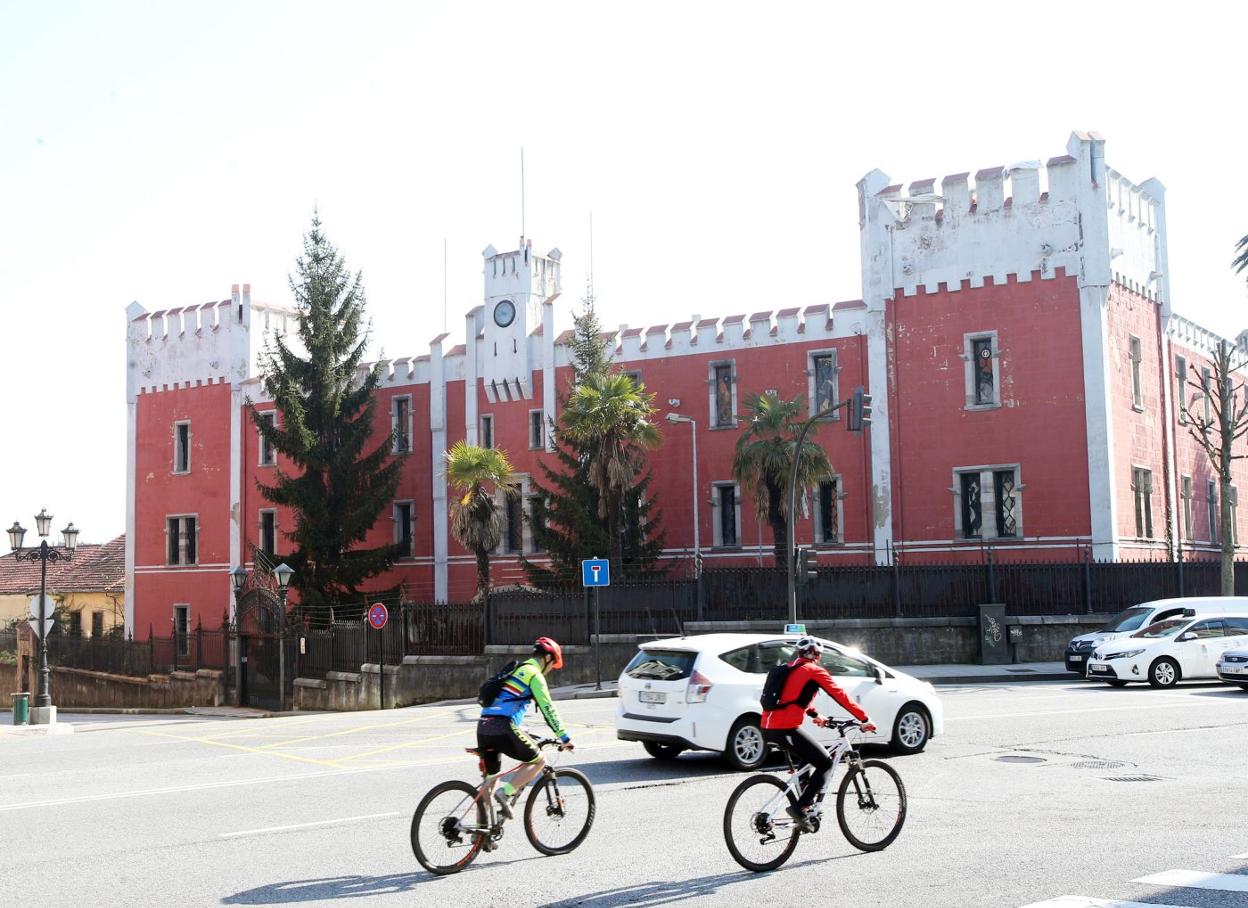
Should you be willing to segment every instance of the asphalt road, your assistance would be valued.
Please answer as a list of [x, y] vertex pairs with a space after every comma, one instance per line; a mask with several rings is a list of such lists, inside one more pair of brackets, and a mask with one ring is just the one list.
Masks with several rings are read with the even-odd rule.
[[517, 906], [712, 905], [1001, 906], [1088, 906], [1098, 901], [1056, 901], [1066, 895], [1158, 905], [1248, 907], [1248, 693], [1215, 685], [1181, 685], [1176, 691], [1035, 683], [943, 689], [947, 732], [918, 757], [891, 758], [910, 791], [910, 813], [902, 834], [887, 851], [862, 855], [849, 846], [833, 823], [801, 841], [789, 865], [770, 875], [742, 871], [727, 854], [721, 831], [723, 806], [740, 778], [707, 755], [690, 754], [665, 765], [613, 737], [614, 700], [567, 701], [558, 705], [580, 747], [569, 761], [590, 775], [598, 797], [597, 820], [583, 847], [567, 857], [541, 858], [514, 823], [498, 848], [455, 877], [432, 878], [415, 863], [407, 838], [411, 812], [424, 791], [445, 778], [472, 779], [476, 765], [460, 748], [473, 742], [475, 711], [461, 706], [227, 721], [161, 717], [93, 717], [69, 737], [0, 737], [0, 905], [346, 905]]

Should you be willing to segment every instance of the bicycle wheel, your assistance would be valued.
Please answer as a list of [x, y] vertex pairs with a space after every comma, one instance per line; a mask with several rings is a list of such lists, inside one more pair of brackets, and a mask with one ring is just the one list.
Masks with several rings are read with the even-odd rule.
[[905, 821], [907, 809], [907, 798], [904, 785], [896, 771], [889, 764], [876, 760], [867, 760], [852, 768], [843, 779], [837, 793], [836, 811], [840, 828], [850, 844], [863, 851], [876, 851], [884, 849], [895, 840]]
[[458, 872], [468, 865], [479, 853], [488, 836], [486, 808], [474, 787], [464, 781], [448, 781], [436, 786], [425, 795], [414, 813], [411, 828], [411, 842], [413, 851], [420, 864], [432, 874], [442, 875]]
[[527, 799], [524, 818], [526, 834], [533, 846], [540, 852], [547, 855], [565, 854], [575, 849], [583, 842], [591, 827], [595, 816], [596, 802], [592, 785], [584, 774], [575, 769], [561, 768], [546, 773], [535, 786]]
[[786, 785], [772, 775], [758, 774], [748, 778], [735, 789], [725, 808], [723, 827], [726, 844], [733, 858], [742, 866], [754, 872], [770, 871], [779, 867], [791, 856], [802, 832], [784, 810], [797, 799], [786, 791]]

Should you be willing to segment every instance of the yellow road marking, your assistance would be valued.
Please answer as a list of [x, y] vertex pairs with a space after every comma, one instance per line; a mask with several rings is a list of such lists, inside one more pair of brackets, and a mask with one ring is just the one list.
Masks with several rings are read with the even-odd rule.
[[440, 717], [436, 716], [424, 716], [413, 719], [396, 722], [364, 725], [318, 735], [311, 735], [295, 738], [291, 741], [277, 742], [270, 746], [284, 746], [302, 741], [319, 740], [355, 734], [362, 731], [408, 726]]
[[199, 743], [255, 754], [275, 756], [298, 762], [330, 767], [336, 769], [346, 769], [340, 763], [299, 756], [273, 750], [268, 750], [209, 739], [175, 735], [162, 732], [144, 731], [143, 734], [186, 742]]

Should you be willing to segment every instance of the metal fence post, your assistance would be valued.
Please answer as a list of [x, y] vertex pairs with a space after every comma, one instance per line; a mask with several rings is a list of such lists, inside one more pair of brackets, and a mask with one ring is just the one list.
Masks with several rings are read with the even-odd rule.
[[1185, 588], [1183, 562], [1181, 549], [1177, 555], [1176, 565], [1177, 581], [1177, 593], [1180, 598], [1185, 597]]
[[891, 592], [895, 615], [899, 617], [903, 617], [900, 583], [900, 568], [898, 552], [890, 539], [888, 548], [891, 566]]
[[987, 581], [988, 603], [995, 603], [998, 601], [996, 589], [996, 580], [994, 566], [993, 548], [990, 545], [987, 549], [987, 560], [986, 564], [987, 574]]
[[484, 601], [484, 644], [488, 646], [493, 644], [495, 640], [494, 629], [494, 613], [492, 597], [487, 589]]
[[1091, 553], [1091, 546], [1083, 550], [1083, 595], [1085, 610], [1085, 614], [1093, 614], [1092, 600]]
[[202, 617], [200, 617], [197, 622], [196, 639], [196, 668], [203, 667], [203, 638]]
[[704, 619], [705, 595], [703, 573], [699, 571], [695, 577], [696, 609], [697, 618], [700, 623]]

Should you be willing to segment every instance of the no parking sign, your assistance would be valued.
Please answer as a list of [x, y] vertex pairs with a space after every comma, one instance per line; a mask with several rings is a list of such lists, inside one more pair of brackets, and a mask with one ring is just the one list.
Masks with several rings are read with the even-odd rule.
[[385, 605], [380, 602], [376, 602], [370, 608], [368, 614], [368, 619], [370, 624], [374, 629], [381, 630], [386, 624], [388, 620], [388, 611]]

